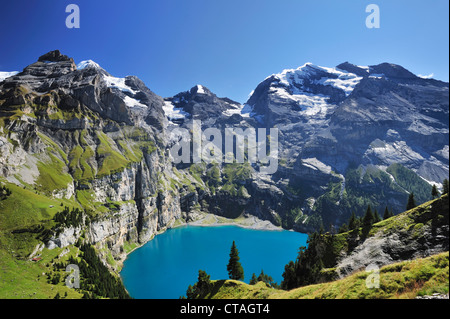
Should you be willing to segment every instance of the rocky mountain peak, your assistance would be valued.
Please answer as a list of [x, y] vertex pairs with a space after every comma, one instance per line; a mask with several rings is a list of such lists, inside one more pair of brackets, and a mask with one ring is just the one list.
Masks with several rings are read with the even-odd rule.
[[239, 103], [227, 98], [220, 98], [206, 87], [202, 85], [196, 85], [187, 91], [176, 94], [175, 96], [167, 99], [166, 110], [166, 116], [170, 118], [175, 114], [173, 110], [175, 110], [176, 114], [183, 114], [186, 116], [201, 120], [217, 119], [223, 116], [228, 117], [239, 112], [242, 107]]
[[[76, 108], [83, 106], [99, 114], [103, 117], [130, 124], [141, 126], [149, 125], [160, 130], [163, 128], [163, 99], [155, 94], [140, 80], [136, 77], [116, 78], [111, 75], [92, 60], [83, 61], [77, 66], [72, 58], [62, 54], [59, 50], [54, 50], [39, 57], [38, 61], [28, 66], [20, 73], [9, 77], [0, 83], [0, 90], [5, 89], [4, 95], [15, 97], [6, 99], [2, 106], [13, 106], [25, 98], [30, 106], [42, 103], [41, 94], [49, 94], [54, 97], [51, 104], [61, 108], [64, 100], [70, 100], [72, 105]], [[28, 93], [21, 98], [15, 95], [23, 95], [17, 90], [23, 86]]]
[[387, 77], [393, 79], [415, 79], [418, 77], [403, 67], [402, 66], [390, 63], [381, 63], [381, 64], [370, 66], [370, 73], [373, 74], [383, 74]]
[[369, 68], [364, 66], [358, 66], [354, 64], [348, 62], [344, 62], [344, 63], [339, 64], [336, 68], [340, 70], [346, 71], [357, 75], [361, 77], [365, 77], [369, 75]]
[[212, 95], [212, 92], [207, 88], [199, 84], [191, 88], [189, 92], [193, 95], [198, 94], [208, 95]]
[[70, 58], [66, 55], [60, 54], [62, 53], [58, 50], [53, 50], [55, 51], [51, 51], [39, 57], [38, 61], [41, 62], [58, 62], [69, 61], [73, 62], [73, 58]]
[[86, 69], [99, 69], [103, 70], [103, 69], [100, 65], [95, 62], [91, 60], [86, 60], [81, 62], [77, 65], [77, 69], [79, 70]]
[[314, 125], [322, 123], [336, 106], [348, 97], [363, 78], [363, 77], [344, 69], [326, 67], [315, 65], [311, 63], [306, 63], [296, 69], [289, 69], [285, 70], [280, 73], [271, 75], [261, 82], [252, 94], [247, 102], [247, 108], [261, 124], [271, 126], [279, 124], [284, 126], [291, 123], [296, 123], [314, 120]]
[[24, 68], [24, 70], [18, 75], [22, 77], [22, 80], [26, 79], [29, 82], [37, 82], [30, 78], [26, 76], [40, 77], [40, 79], [33, 79], [38, 81], [42, 80], [45, 81], [49, 78], [57, 78], [70, 73], [76, 70], [76, 65], [74, 62], [73, 58], [69, 58], [68, 56], [61, 54], [59, 50], [54, 50], [43, 55], [39, 57], [38, 61]]

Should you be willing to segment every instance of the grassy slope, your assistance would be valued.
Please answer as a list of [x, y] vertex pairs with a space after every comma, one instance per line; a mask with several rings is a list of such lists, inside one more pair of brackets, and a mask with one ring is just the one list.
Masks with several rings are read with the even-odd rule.
[[231, 280], [223, 281], [214, 281], [214, 286], [211, 293], [205, 298], [222, 299], [370, 299], [387, 299], [404, 298], [409, 299], [421, 295], [429, 295], [433, 293], [449, 293], [449, 253], [445, 252], [434, 256], [393, 264], [380, 268], [380, 288], [374, 288], [370, 289], [366, 287], [366, 280], [370, 273], [364, 271], [358, 272], [346, 278], [332, 282], [308, 286], [286, 291], [270, 288], [261, 282], [255, 285], [249, 285], [243, 282]]
[[[40, 254], [41, 260], [37, 262], [30, 261], [27, 257], [40, 242], [38, 233], [29, 232], [17, 233], [11, 233], [19, 229], [31, 229], [35, 226], [42, 225], [46, 228], [54, 226], [51, 220], [56, 213], [62, 209], [61, 205], [71, 207], [78, 207], [74, 200], [58, 199], [53, 199], [40, 194], [36, 194], [33, 190], [25, 189], [9, 183], [3, 183], [12, 191], [11, 195], [5, 199], [0, 201], [0, 299], [11, 298], [52, 298], [58, 293], [63, 297], [67, 292], [67, 298], [80, 298], [81, 294], [66, 287], [63, 281], [56, 285], [52, 285], [47, 282], [47, 274], [55, 272], [52, 265], [52, 260], [62, 262], [72, 255], [76, 254], [76, 248], [72, 247], [69, 252], [60, 258], [58, 257], [64, 249], [56, 249], [52, 250], [44, 249]], [[61, 270], [62, 278], [65, 271]]]
[[[28, 257], [42, 240], [43, 230], [51, 229], [54, 225], [53, 216], [65, 206], [72, 208], [84, 208], [92, 217], [111, 211], [107, 206], [116, 203], [93, 203], [91, 190], [79, 190], [69, 199], [56, 199], [52, 192], [66, 189], [69, 183], [76, 181], [87, 184], [93, 179], [121, 171], [132, 163], [141, 162], [145, 153], [151, 153], [156, 150], [154, 143], [144, 130], [133, 127], [122, 127], [120, 133], [110, 136], [101, 131], [76, 130], [72, 132], [66, 132], [65, 139], [75, 141], [71, 148], [58, 143], [43, 132], [37, 131], [37, 142], [45, 145], [44, 152], [34, 155], [39, 175], [33, 185], [23, 182], [21, 187], [0, 178], [0, 185], [8, 187], [13, 194], [0, 201], [0, 298], [52, 298], [58, 293], [63, 297], [67, 292], [67, 298], [81, 298], [81, 293], [68, 289], [64, 284], [64, 279], [67, 275], [63, 269], [55, 269], [53, 266], [55, 262], [59, 263], [77, 255], [78, 248], [69, 245], [70, 250], [64, 257], [60, 258], [61, 249], [49, 250], [45, 248], [37, 254], [43, 259], [35, 263]], [[21, 120], [22, 111], [14, 110], [0, 118], [1, 135], [8, 136], [9, 132], [4, 124]], [[59, 284], [48, 283], [47, 274], [60, 274]], [[16, 140], [7, 138], [16, 147], [20, 146]], [[15, 175], [16, 179], [22, 181], [20, 174]], [[93, 114], [88, 114], [87, 118], [92, 118]], [[91, 165], [97, 161], [98, 167]], [[35, 117], [34, 113], [27, 115]]]
[[76, 248], [72, 247], [67, 254], [60, 258], [58, 256], [62, 253], [63, 249], [58, 248], [53, 250], [44, 249], [41, 253], [41, 260], [36, 262], [22, 259], [17, 259], [4, 249], [0, 249], [0, 299], [43, 299], [54, 298], [57, 293], [63, 297], [67, 293], [67, 298], [72, 299], [77, 299], [83, 296], [73, 289], [66, 287], [63, 280], [56, 285], [49, 284], [47, 280], [47, 275], [50, 274], [60, 273], [63, 279], [65, 278], [64, 270], [55, 271], [52, 265], [52, 261], [62, 262], [66, 261], [69, 256], [76, 254]]

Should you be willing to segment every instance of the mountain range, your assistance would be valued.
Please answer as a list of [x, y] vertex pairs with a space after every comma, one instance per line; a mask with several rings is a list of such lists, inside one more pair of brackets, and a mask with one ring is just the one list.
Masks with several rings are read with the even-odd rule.
[[[449, 175], [449, 84], [438, 80], [421, 78], [398, 65], [387, 63], [371, 66], [359, 66], [346, 62], [334, 67], [322, 67], [307, 63], [301, 67], [268, 76], [254, 90], [245, 104], [217, 96], [202, 84], [170, 97], [160, 97], [135, 76], [116, 78], [92, 60], [75, 63], [73, 59], [55, 50], [43, 55], [20, 72], [0, 72], [0, 183], [11, 191], [0, 204], [3, 249], [17, 258], [32, 258], [45, 248], [67, 248], [83, 239], [97, 246], [101, 258], [115, 271], [119, 270], [129, 247], [142, 244], [176, 223], [193, 221], [206, 212], [227, 217], [254, 216], [285, 228], [305, 232], [337, 228], [347, 221], [353, 212], [361, 216], [369, 205], [379, 212], [387, 208], [395, 213], [404, 212], [409, 194], [413, 193], [418, 204], [430, 200], [432, 184], [442, 188], [442, 182]], [[278, 170], [273, 175], [261, 174], [255, 166], [247, 163], [220, 164], [215, 163], [175, 164], [169, 150], [181, 138], [172, 132], [177, 128], [191, 129], [192, 120], [201, 120], [204, 128], [275, 128], [279, 129]], [[62, 205], [83, 215], [81, 222], [62, 225], [53, 218]]]

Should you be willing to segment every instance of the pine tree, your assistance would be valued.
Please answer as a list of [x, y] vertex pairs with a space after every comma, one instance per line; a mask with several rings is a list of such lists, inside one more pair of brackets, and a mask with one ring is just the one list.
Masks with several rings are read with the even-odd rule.
[[298, 267], [298, 262], [296, 261], [297, 262], [290, 261], [289, 263], [285, 265], [285, 269], [283, 275], [282, 273], [283, 280], [281, 283], [281, 288], [285, 290], [289, 290], [298, 287], [298, 283], [297, 276], [296, 272]]
[[387, 206], [386, 206], [383, 216], [383, 220], [385, 220], [393, 216], [391, 212], [389, 211]]
[[186, 293], [186, 298], [189, 299], [195, 299], [196, 295], [194, 288], [192, 285], [189, 285], [187, 290]]
[[209, 289], [211, 285], [210, 279], [210, 275], [208, 275], [205, 271], [201, 270], [199, 270], [198, 280], [196, 286], [197, 284], [198, 293], [199, 295], [203, 295], [209, 292]]
[[449, 181], [448, 179], [444, 179], [443, 184], [443, 194], [448, 194], [449, 192]]
[[374, 214], [374, 219], [373, 223], [377, 223], [382, 220], [381, 219], [381, 218], [378, 213], [376, 209], [374, 213], [373, 216]]
[[227, 266], [227, 269], [229, 276], [230, 279], [239, 280], [243, 280], [244, 278], [244, 271], [242, 266], [240, 262], [238, 261], [240, 260], [239, 253], [236, 246], [235, 241], [233, 241], [230, 253], [230, 257], [229, 262]]
[[256, 276], [254, 272], [252, 275], [252, 277], [249, 283], [250, 285], [254, 285], [258, 282], [258, 278]]
[[407, 205], [406, 210], [409, 210], [415, 208], [417, 206], [415, 202], [414, 195], [415, 194], [411, 193], [410, 192]]
[[367, 236], [375, 220], [375, 218], [372, 212], [370, 205], [368, 205], [368, 207], [362, 221], [362, 228], [363, 236]]
[[274, 287], [275, 283], [272, 277], [266, 274], [265, 274], [263, 270], [261, 270], [261, 272], [257, 279], [257, 282], [261, 281], [265, 283], [270, 287]]
[[209, 293], [212, 286], [210, 279], [210, 275], [209, 275], [204, 271], [199, 269], [198, 280], [193, 286], [189, 285], [187, 290], [186, 293], [186, 298], [189, 299], [198, 299], [203, 298]]
[[353, 230], [357, 228], [357, 219], [354, 211], [353, 211], [349, 221], [349, 230]]
[[436, 185], [434, 183], [432, 189], [431, 195], [432, 194], [433, 199], [437, 197], [439, 197], [439, 192]]
[[366, 211], [366, 213], [363, 219], [363, 227], [368, 227], [372, 226], [372, 225], [374, 221], [374, 216], [372, 212], [371, 207], [369, 204], [368, 207]]

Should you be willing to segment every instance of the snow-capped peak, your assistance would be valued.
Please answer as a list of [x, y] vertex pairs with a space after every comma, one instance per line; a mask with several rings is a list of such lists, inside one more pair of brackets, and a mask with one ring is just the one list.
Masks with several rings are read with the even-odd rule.
[[86, 61], [82, 61], [77, 65], [77, 69], [80, 70], [88, 68], [102, 69], [99, 64], [91, 60], [84, 60]]
[[204, 94], [205, 94], [205, 91], [203, 86], [201, 85], [197, 85], [197, 93]]
[[80, 70], [91, 68], [94, 69], [101, 70], [101, 77], [107, 87], [122, 93], [120, 95], [126, 105], [131, 108], [147, 108], [147, 106], [134, 97], [139, 92], [126, 84], [126, 78], [118, 78], [111, 75], [104, 70], [100, 65], [95, 62], [91, 60], [86, 60], [81, 62], [77, 65], [77, 69]]
[[198, 94], [206, 94], [205, 88], [201, 85], [197, 84], [199, 85], [196, 85], [197, 93]]
[[[268, 80], [270, 89], [267, 92], [272, 95], [276, 102], [285, 101], [292, 105], [292, 101], [299, 106], [299, 113], [309, 117], [314, 116], [315, 119], [325, 119], [328, 113], [335, 108], [338, 103], [351, 94], [356, 86], [364, 77], [342, 69], [319, 66], [309, 62], [295, 69], [288, 69], [284, 70], [280, 73], [269, 76], [263, 83], [266, 85]], [[252, 115], [251, 105], [243, 109], [240, 113]], [[247, 103], [252, 104], [257, 101], [252, 96]]]
[[298, 85], [302, 85], [305, 80], [307, 80], [313, 84], [328, 86], [331, 86], [343, 90], [347, 96], [352, 92], [354, 88], [363, 78], [356, 75], [356, 74], [334, 68], [318, 66], [308, 62], [296, 69], [287, 69], [278, 74], [275, 74], [274, 77], [279, 80], [280, 84], [287, 87], [298, 87]]

